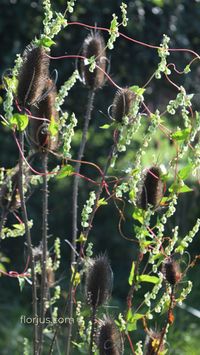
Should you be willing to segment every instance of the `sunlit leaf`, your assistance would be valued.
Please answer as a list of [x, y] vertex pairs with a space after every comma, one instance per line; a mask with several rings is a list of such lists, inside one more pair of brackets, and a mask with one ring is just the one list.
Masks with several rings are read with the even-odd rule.
[[133, 260], [131, 270], [128, 281], [129, 285], [132, 286], [134, 276], [135, 270], [135, 264]]
[[159, 282], [159, 278], [158, 277], [144, 274], [142, 275], [137, 276], [137, 280], [140, 282], [146, 282], [156, 284]]
[[57, 179], [62, 179], [64, 178], [72, 175], [74, 171], [74, 168], [70, 165], [69, 164], [65, 165], [64, 167], [62, 167], [57, 176]]
[[11, 128], [14, 129], [16, 128], [17, 130], [21, 131], [21, 132], [25, 130], [28, 124], [29, 120], [28, 121], [28, 116], [26, 115], [24, 115], [16, 113], [17, 114], [14, 114], [11, 118], [9, 122]]

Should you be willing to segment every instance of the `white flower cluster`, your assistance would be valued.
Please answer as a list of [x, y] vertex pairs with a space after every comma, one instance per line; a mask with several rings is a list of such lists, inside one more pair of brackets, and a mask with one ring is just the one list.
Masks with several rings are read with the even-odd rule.
[[16, 92], [17, 86], [18, 81], [17, 80], [18, 74], [21, 67], [23, 61], [21, 56], [18, 54], [17, 54], [14, 67], [12, 70], [12, 74], [11, 77], [8, 78], [7, 77], [8, 81], [5, 88], [6, 90], [6, 94], [5, 99], [3, 103], [3, 106], [5, 114], [5, 117], [8, 121], [13, 115], [13, 106], [14, 96]]
[[60, 238], [56, 238], [54, 242], [54, 247], [55, 257], [55, 261], [53, 263], [53, 270], [55, 271], [59, 268], [60, 264], [61, 255], [60, 250]]
[[167, 59], [166, 59], [169, 54], [170, 54], [168, 50], [169, 47], [168, 44], [170, 40], [170, 38], [166, 35], [164, 33], [163, 38], [163, 39], [159, 49], [158, 50], [158, 54], [161, 59], [157, 69], [155, 73], [156, 80], [161, 78], [161, 73], [163, 72], [169, 75], [170, 74], [170, 70], [167, 67]]
[[81, 314], [81, 308], [82, 306], [81, 301], [77, 301], [76, 306], [76, 319], [78, 327], [78, 331], [80, 336], [83, 341], [86, 341], [86, 336], [85, 331], [86, 325], [85, 327], [85, 322], [84, 318]]
[[125, 28], [126, 27], [128, 23], [127, 10], [127, 3], [126, 5], [123, 1], [120, 7], [122, 14], [122, 24]]
[[198, 232], [199, 232], [200, 226], [200, 218], [198, 218], [194, 226], [190, 232], [183, 238], [180, 244], [176, 249], [175, 252], [180, 252], [178, 253], [183, 254], [185, 249], [186, 249], [193, 240], [193, 239]]
[[187, 287], [183, 289], [179, 297], [176, 301], [179, 305], [181, 305], [183, 301], [187, 298], [188, 294], [191, 292], [192, 288], [193, 285], [191, 281], [188, 281], [188, 283]]
[[64, 121], [66, 121], [68, 117], [68, 113], [64, 113], [61, 118], [60, 120], [62, 124], [61, 127], [61, 131], [63, 142], [63, 157], [66, 158], [70, 158], [71, 156], [70, 152], [71, 148], [71, 142], [74, 135], [74, 129], [76, 126], [78, 121], [77, 120], [74, 113], [70, 116], [69, 121], [70, 121], [68, 125], [64, 126], [62, 126]]
[[147, 292], [144, 296], [145, 300], [144, 301], [146, 305], [150, 308], [151, 306], [151, 300], [155, 300], [160, 289], [161, 289], [163, 281], [163, 274], [160, 272], [158, 273], [159, 281], [153, 288], [151, 292]]
[[94, 204], [95, 204], [96, 196], [95, 192], [93, 191], [91, 191], [89, 197], [89, 198], [86, 202], [83, 208], [81, 215], [82, 217], [81, 224], [83, 228], [87, 228], [89, 225], [88, 221], [89, 221], [90, 214], [92, 213]]
[[78, 70], [75, 70], [68, 80], [63, 84], [59, 90], [58, 94], [57, 95], [56, 100], [55, 107], [58, 112], [61, 111], [61, 106], [63, 105], [64, 101], [65, 98], [67, 97], [70, 90], [75, 84], [79, 76]]
[[112, 19], [109, 31], [110, 36], [107, 44], [107, 46], [111, 51], [114, 47], [114, 43], [119, 35], [118, 27], [119, 27], [118, 17], [114, 14], [113, 15], [112, 14], [113, 18], [114, 19]]
[[69, 0], [67, 3], [67, 10], [69, 13], [73, 13], [75, 4], [75, 0]]
[[174, 115], [175, 114], [178, 107], [181, 107], [181, 112], [183, 119], [185, 127], [190, 127], [191, 125], [190, 119], [189, 116], [190, 112], [187, 107], [191, 107], [191, 99], [192, 99], [194, 95], [193, 94], [187, 95], [184, 87], [182, 86], [180, 87], [180, 91], [177, 95], [176, 99], [174, 100], [170, 100], [168, 105], [167, 106], [167, 111], [172, 115]]

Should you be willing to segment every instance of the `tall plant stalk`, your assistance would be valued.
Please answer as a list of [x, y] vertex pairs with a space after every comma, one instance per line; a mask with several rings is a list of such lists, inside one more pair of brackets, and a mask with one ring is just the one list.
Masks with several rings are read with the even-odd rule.
[[47, 268], [48, 246], [48, 239], [47, 241], [48, 235], [48, 180], [47, 176], [48, 168], [48, 153], [44, 151], [42, 159], [43, 163], [43, 171], [44, 175], [43, 175], [42, 206], [42, 273], [41, 277], [40, 308], [40, 321], [41, 319], [40, 330], [39, 342], [38, 353], [40, 355], [42, 352], [43, 344], [43, 332], [45, 321], [44, 323], [46, 308], [46, 304], [48, 296], [47, 273]]
[[[77, 157], [78, 162], [76, 163], [75, 170], [76, 175], [74, 177], [73, 189], [72, 198], [72, 237], [71, 260], [72, 267], [76, 261], [76, 254], [75, 254], [77, 243], [78, 221], [78, 198], [79, 182], [79, 178], [78, 174], [80, 173], [81, 164], [81, 160], [84, 154], [85, 146], [86, 146], [87, 136], [89, 125], [91, 118], [91, 112], [92, 112], [95, 93], [95, 90], [91, 89], [89, 92], [88, 97], [87, 107], [84, 124], [82, 138]], [[72, 329], [72, 325], [70, 321], [68, 328], [67, 341], [66, 354], [69, 355], [70, 353], [70, 345]], [[69, 291], [69, 318], [72, 318], [73, 314], [73, 302], [72, 287]]]
[[[34, 260], [32, 243], [31, 238], [30, 228], [29, 228], [27, 211], [24, 193], [24, 178], [23, 157], [21, 153], [19, 155], [19, 191], [21, 206], [23, 220], [25, 228], [25, 232], [28, 248], [28, 253], [30, 257], [31, 274], [32, 284], [32, 305], [33, 309], [32, 311], [34, 320], [38, 317], [38, 305], [37, 300], [38, 302], [37, 294], [36, 281], [35, 264]], [[38, 355], [38, 327], [37, 322], [34, 322], [34, 326], [33, 324], [34, 329], [33, 346], [33, 351], [34, 355]], [[21, 148], [21, 152], [24, 153], [24, 133], [20, 131], [19, 136], [19, 143]]]

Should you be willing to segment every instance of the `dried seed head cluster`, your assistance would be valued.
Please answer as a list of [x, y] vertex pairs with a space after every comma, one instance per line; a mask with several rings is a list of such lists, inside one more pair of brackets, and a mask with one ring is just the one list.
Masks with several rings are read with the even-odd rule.
[[179, 282], [181, 278], [181, 274], [179, 265], [176, 261], [169, 257], [164, 262], [162, 267], [162, 271], [164, 275], [167, 282], [172, 286], [173, 286]]
[[28, 46], [24, 53], [23, 58], [23, 64], [19, 73], [18, 80], [17, 97], [19, 104], [24, 107], [28, 105], [32, 105], [37, 102], [37, 101], [41, 96], [43, 92], [47, 79], [49, 75], [49, 59], [46, 54], [46, 50], [42, 47]]
[[147, 210], [149, 204], [155, 208], [158, 207], [159, 204], [163, 196], [163, 183], [161, 179], [161, 171], [159, 167], [152, 166], [150, 169], [148, 169], [144, 176], [143, 181], [143, 183], [139, 194], [138, 201], [138, 206], [144, 210]]
[[81, 71], [82, 77], [84, 82], [87, 87], [93, 90], [95, 90], [103, 86], [105, 80], [105, 76], [104, 73], [106, 70], [106, 60], [105, 43], [103, 37], [97, 32], [88, 35], [84, 41], [83, 46], [82, 55], [88, 59], [94, 56], [96, 60], [96, 64], [97, 64], [99, 68], [95, 68], [93, 72], [90, 72], [89, 67], [89, 65], [85, 65], [84, 61], [81, 62]]
[[[165, 349], [164, 346], [163, 339], [161, 343], [161, 341], [162, 333], [156, 332], [152, 330], [150, 330], [149, 333], [146, 338], [145, 343], [145, 349], [144, 354], [147, 355], [158, 355], [163, 353]], [[159, 352], [158, 350], [159, 347]]]
[[44, 89], [44, 97], [46, 92], [47, 93], [44, 99], [38, 103], [37, 107], [34, 107], [32, 111], [33, 115], [34, 116], [48, 120], [48, 121], [36, 119], [31, 119], [30, 126], [30, 136], [31, 142], [35, 150], [41, 150], [47, 149], [52, 150], [56, 150], [58, 142], [58, 136], [56, 133], [54, 136], [50, 135], [49, 128], [49, 123], [53, 120], [55, 124], [58, 120], [58, 113], [55, 109], [56, 89], [55, 85], [51, 79], [46, 80], [46, 85]]
[[115, 95], [112, 106], [112, 118], [116, 120], [118, 122], [122, 122], [123, 117], [125, 116], [129, 116], [131, 109], [132, 106], [135, 98], [135, 94], [129, 89], [128, 88], [124, 88], [124, 89], [117, 91], [117, 93]]
[[88, 304], [89, 304], [94, 308], [98, 307], [105, 303], [110, 296], [111, 295], [113, 279], [113, 275], [111, 267], [107, 257], [104, 255], [98, 257], [94, 259], [92, 264], [89, 268], [87, 273], [86, 282], [86, 295]]
[[124, 353], [123, 339], [113, 320], [109, 318], [106, 318], [102, 325], [100, 329], [98, 340], [98, 344], [99, 354], [102, 355], [120, 355]]

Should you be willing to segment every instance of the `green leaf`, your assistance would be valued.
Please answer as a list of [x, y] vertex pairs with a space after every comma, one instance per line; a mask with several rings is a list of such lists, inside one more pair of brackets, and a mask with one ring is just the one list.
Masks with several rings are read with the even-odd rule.
[[186, 74], [190, 72], [191, 71], [190, 66], [191, 65], [186, 65], [186, 67], [184, 69], [184, 73]]
[[137, 276], [137, 281], [142, 282], [147, 282], [151, 283], [156, 284], [159, 282], [159, 278], [155, 276], [152, 276], [144, 274], [142, 275]]
[[53, 40], [46, 36], [39, 40], [37, 44], [40, 46], [45, 46], [43, 47], [49, 48], [53, 45], [57, 43], [53, 41]]
[[64, 178], [72, 175], [74, 171], [74, 168], [70, 165], [69, 164], [65, 165], [64, 167], [62, 167], [57, 176], [57, 179], [62, 179]]
[[22, 277], [18, 277], [19, 287], [20, 285], [20, 290], [22, 293], [25, 283], [25, 279]]
[[169, 188], [169, 191], [173, 193], [184, 193], [193, 191], [193, 189], [192, 189], [185, 184], [183, 182], [182, 185], [179, 181], [179, 183], [175, 182], [177, 183], [173, 183]]
[[129, 309], [127, 315], [127, 329], [129, 332], [133, 331], [137, 329], [137, 322], [138, 320], [143, 318], [144, 316], [143, 314], [137, 313], [133, 314], [131, 310], [132, 309]]
[[56, 136], [58, 132], [58, 128], [59, 128], [58, 124], [55, 120], [53, 116], [52, 115], [50, 122], [49, 127], [48, 125], [48, 130], [51, 136]]
[[144, 91], [145, 93], [145, 88], [140, 88], [139, 86], [133, 85], [135, 86], [131, 86], [129, 89], [135, 93], [135, 94], [140, 96], [143, 95]]
[[178, 193], [182, 193], [191, 192], [194, 190], [192, 189], [185, 184], [179, 188]]
[[144, 220], [144, 213], [142, 209], [136, 207], [134, 210], [134, 211], [132, 215], [133, 218], [138, 221], [142, 224], [143, 224]]
[[194, 165], [190, 164], [181, 169], [178, 173], [179, 178], [181, 178], [183, 180], [187, 179], [190, 174], [192, 170], [193, 166]]
[[175, 132], [171, 135], [172, 139], [174, 139], [178, 141], [182, 141], [186, 140], [189, 136], [191, 131], [191, 128], [187, 128], [183, 130], [179, 130]]
[[105, 198], [103, 198], [99, 200], [97, 206], [98, 207], [102, 206], [103, 205], [107, 205], [108, 203], [109, 202], [105, 201]]
[[6, 272], [6, 270], [5, 266], [1, 263], [0, 264], [0, 277], [1, 275], [1, 271]]
[[111, 125], [107, 124], [105, 124], [101, 126], [98, 128], [106, 130], [110, 128]]
[[133, 260], [131, 270], [128, 281], [129, 285], [132, 286], [134, 276], [135, 270], [135, 264]]
[[16, 113], [17, 114], [14, 114], [11, 118], [9, 122], [10, 126], [11, 129], [15, 129], [15, 128], [20, 131], [21, 131], [21, 132], [25, 130], [28, 124], [29, 120], [27, 115], [24, 115]]

